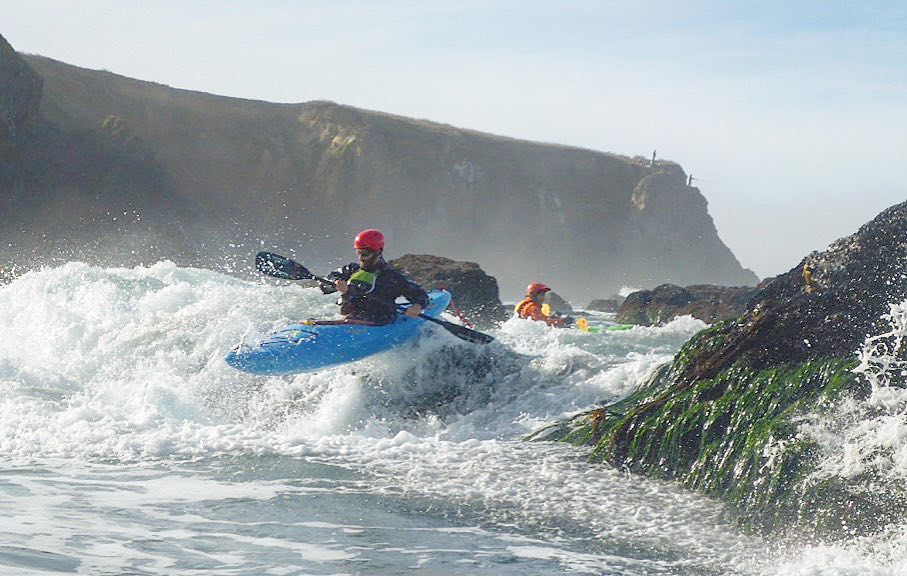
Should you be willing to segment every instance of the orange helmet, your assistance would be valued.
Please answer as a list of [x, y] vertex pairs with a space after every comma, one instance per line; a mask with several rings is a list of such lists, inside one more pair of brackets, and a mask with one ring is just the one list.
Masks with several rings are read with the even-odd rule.
[[537, 293], [544, 293], [552, 290], [547, 286], [541, 283], [534, 283], [536, 282], [530, 284], [527, 288], [526, 293], [527, 295], [531, 295]]
[[353, 245], [355, 249], [366, 249], [378, 252], [383, 250], [385, 243], [384, 235], [378, 229], [368, 229], [361, 232], [355, 237]]

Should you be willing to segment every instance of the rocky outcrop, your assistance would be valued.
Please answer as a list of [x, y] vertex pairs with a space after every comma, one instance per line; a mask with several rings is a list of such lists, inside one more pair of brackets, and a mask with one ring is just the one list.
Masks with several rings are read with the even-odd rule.
[[[663, 282], [755, 284], [755, 274], [742, 268], [717, 235], [699, 190], [684, 185], [681, 167], [582, 149], [517, 140], [323, 102], [273, 104], [197, 93], [70, 66], [37, 56], [24, 57], [44, 82], [40, 111], [59, 138], [41, 140], [43, 165], [52, 167], [51, 186], [33, 186], [36, 195], [24, 195], [15, 219], [29, 224], [36, 234], [18, 239], [15, 253], [46, 252], [32, 245], [40, 239], [68, 236], [72, 221], [82, 219], [111, 237], [110, 247], [120, 247], [113, 237], [132, 238], [99, 215], [128, 213], [145, 222], [155, 214], [159, 237], [131, 243], [129, 252], [139, 261], [156, 257], [153, 248], [178, 240], [184, 251], [167, 255], [180, 263], [230, 266], [248, 259], [251, 244], [272, 246], [284, 251], [303, 246], [313, 267], [327, 267], [348, 251], [351, 235], [364, 228], [381, 227], [394, 251], [441, 254], [456, 260], [477, 262], [503, 282], [504, 293], [514, 299], [530, 281], [559, 278], [558, 291], [572, 300], [591, 298], [591, 291], [611, 293], [625, 285], [654, 286]], [[65, 149], [50, 145], [68, 139]], [[95, 248], [91, 256], [99, 258], [105, 251]], [[595, 266], [576, 266], [575, 262], [594, 262]]]
[[449, 290], [452, 295], [451, 313], [458, 313], [467, 321], [479, 327], [486, 327], [506, 319], [509, 315], [500, 302], [496, 278], [486, 274], [476, 263], [458, 261], [436, 256], [407, 254], [400, 258], [392, 260], [388, 263], [402, 272], [427, 290]]
[[756, 290], [749, 287], [728, 287], [705, 285], [695, 285], [684, 288], [669, 284], [664, 284], [652, 290], [637, 291], [628, 295], [618, 310], [617, 321], [621, 323], [648, 326], [666, 323], [679, 316], [690, 315], [709, 324], [737, 317], [745, 312]]
[[597, 299], [593, 300], [587, 305], [585, 309], [591, 311], [595, 311], [609, 313], [617, 313], [623, 300], [622, 298], [613, 298], [611, 299]]
[[[539, 435], [595, 445], [594, 457], [644, 474], [676, 479], [709, 493], [724, 496], [741, 510], [743, 519], [763, 529], [794, 530], [823, 535], [867, 533], [907, 518], [907, 490], [898, 478], [893, 446], [871, 449], [862, 457], [870, 459], [859, 474], [848, 474], [844, 467], [820, 467], [821, 460], [848, 438], [847, 428], [878, 418], [883, 424], [898, 416], [902, 404], [880, 401], [907, 384], [898, 329], [888, 317], [891, 305], [907, 301], [907, 277], [902, 270], [907, 259], [907, 202], [888, 209], [851, 236], [833, 243], [826, 251], [811, 254], [790, 271], [770, 281], [756, 293], [748, 310], [739, 318], [718, 323], [690, 340], [667, 366], [637, 392], [622, 401], [582, 414]], [[881, 359], [874, 370], [854, 372], [860, 350]], [[828, 422], [832, 441], [801, 426], [808, 423]], [[864, 446], [853, 446], [848, 458], [859, 457]], [[866, 339], [892, 333], [891, 341]]]
[[[654, 286], [665, 283], [683, 286], [694, 284], [711, 284], [728, 286], [755, 285], [756, 281], [752, 276], [745, 278], [734, 271], [741, 267], [726, 245], [711, 241], [718, 235], [713, 221], [708, 213], [706, 200], [695, 187], [690, 186], [688, 178], [679, 165], [671, 162], [658, 162], [652, 171], [636, 184], [629, 200], [631, 208], [628, 213], [625, 227], [621, 236], [618, 250], [632, 263], [627, 266], [633, 272], [621, 285]], [[697, 254], [692, 261], [687, 254]]]
[[545, 292], [544, 303], [548, 304], [552, 313], [564, 316], [574, 314], [574, 310], [571, 304], [561, 296], [553, 291]]

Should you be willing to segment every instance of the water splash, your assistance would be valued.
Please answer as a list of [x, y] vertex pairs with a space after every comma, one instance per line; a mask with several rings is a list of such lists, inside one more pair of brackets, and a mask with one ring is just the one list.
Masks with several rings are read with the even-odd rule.
[[864, 397], [850, 397], [843, 399], [835, 409], [824, 415], [812, 415], [801, 426], [801, 434], [817, 442], [822, 449], [822, 455], [817, 472], [813, 475], [813, 481], [834, 477], [852, 479], [867, 473], [881, 479], [907, 480], [907, 388], [905, 382], [907, 367], [903, 349], [907, 332], [907, 302], [890, 305], [890, 311], [882, 317], [888, 324], [887, 330], [879, 334], [867, 336], [857, 356], [859, 362], [853, 371], [868, 384], [868, 395]]
[[249, 282], [202, 269], [181, 268], [168, 261], [146, 267], [106, 269], [74, 261], [59, 267], [29, 272], [0, 288], [0, 325], [5, 326], [0, 345], [0, 450], [22, 456], [38, 455], [123, 460], [188, 457], [223, 451], [295, 450], [302, 435], [315, 445], [325, 436], [355, 434], [391, 435], [406, 429], [461, 438], [514, 438], [555, 418], [571, 414], [601, 400], [623, 395], [700, 326], [681, 322], [669, 328], [591, 335], [515, 319], [495, 332], [500, 342], [482, 348], [464, 343], [439, 330], [409, 346], [353, 364], [315, 373], [278, 378], [262, 378], [235, 372], [223, 362], [223, 354], [241, 339], [253, 340], [302, 317], [332, 317], [337, 307], [316, 289], [266, 281]]
[[[574, 542], [593, 540], [621, 563], [638, 556], [640, 565], [624, 573], [857, 574], [831, 566], [810, 573], [810, 558], [825, 553], [855, 560], [839, 563], [890, 574], [902, 535], [826, 548], [794, 549], [778, 559], [782, 567], [766, 567], [764, 548], [736, 533], [719, 505], [671, 485], [632, 478], [621, 471], [585, 464], [583, 451], [562, 445], [526, 444], [514, 440], [523, 434], [600, 402], [624, 397], [704, 325], [687, 317], [663, 327], [588, 334], [512, 319], [495, 331], [496, 345], [475, 348], [439, 330], [411, 345], [368, 360], [312, 374], [262, 378], [235, 372], [223, 362], [223, 354], [242, 338], [254, 339], [302, 317], [335, 315], [336, 307], [317, 290], [267, 281], [245, 281], [206, 270], [181, 268], [165, 261], [150, 267], [103, 269], [79, 262], [28, 273], [0, 288], [0, 456], [42, 462], [69, 475], [71, 467], [111, 466], [117, 473], [169, 466], [194, 477], [192, 463], [206, 462], [219, 471], [223, 459], [249, 460], [248, 476], [264, 461], [324, 462], [368, 479], [361, 489], [412, 505], [424, 498], [429, 509], [495, 526], [505, 525]], [[66, 509], [77, 535], [94, 522], [93, 507]], [[130, 510], [167, 509], [170, 486], [154, 508], [137, 501]], [[31, 510], [35, 499], [17, 499], [18, 510]], [[116, 509], [131, 506], [127, 498], [117, 498]], [[250, 487], [273, 488], [266, 478]], [[890, 361], [877, 378], [894, 370]], [[552, 553], [524, 548], [526, 554]], [[842, 437], [828, 438], [829, 447]]]

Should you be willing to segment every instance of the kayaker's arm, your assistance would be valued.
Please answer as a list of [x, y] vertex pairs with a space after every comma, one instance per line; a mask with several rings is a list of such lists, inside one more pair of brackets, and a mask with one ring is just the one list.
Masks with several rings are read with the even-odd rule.
[[403, 313], [405, 317], [411, 318], [415, 318], [419, 316], [423, 309], [421, 305], [417, 304], [413, 304], [407, 308]]
[[359, 270], [359, 265], [356, 263], [351, 263], [333, 271], [326, 275], [325, 279], [334, 283], [333, 285], [329, 284], [321, 284], [320, 288], [324, 294], [329, 294], [339, 291], [335, 283], [339, 280], [347, 281], [353, 273]]
[[[428, 307], [430, 300], [428, 295], [424, 289], [416, 283], [409, 280], [401, 275], [402, 284], [401, 289], [401, 293], [408, 301], [414, 305], [418, 305], [420, 312]], [[418, 312], [413, 316], [418, 315]]]

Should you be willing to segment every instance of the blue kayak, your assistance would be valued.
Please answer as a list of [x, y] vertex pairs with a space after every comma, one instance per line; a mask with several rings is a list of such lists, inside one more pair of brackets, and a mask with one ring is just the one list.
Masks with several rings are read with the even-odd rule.
[[[393, 348], [417, 336], [426, 320], [419, 318], [410, 319], [400, 314], [392, 324], [376, 326], [349, 324], [294, 324], [281, 329], [260, 342], [253, 344], [242, 343], [226, 356], [226, 363], [239, 370], [260, 375], [283, 375], [305, 372], [355, 361]], [[451, 299], [450, 293], [443, 291], [429, 292], [430, 304], [423, 314], [436, 318], [445, 310]]]

